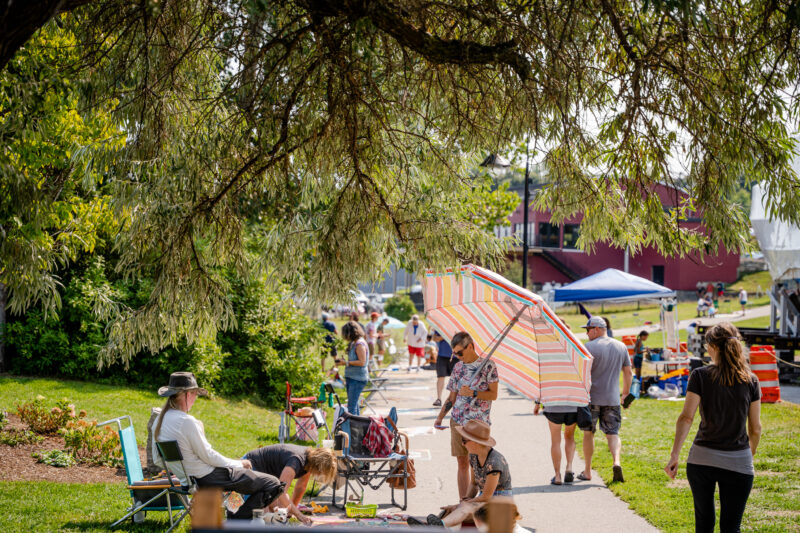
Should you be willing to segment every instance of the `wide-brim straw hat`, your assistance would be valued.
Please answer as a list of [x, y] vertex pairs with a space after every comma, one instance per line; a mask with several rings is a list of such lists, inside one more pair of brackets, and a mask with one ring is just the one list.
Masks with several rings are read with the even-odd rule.
[[490, 436], [490, 426], [485, 422], [478, 420], [469, 420], [462, 426], [454, 428], [466, 439], [493, 448], [496, 444], [496, 440]]
[[160, 397], [170, 397], [183, 391], [196, 390], [200, 396], [207, 396], [208, 392], [206, 389], [199, 387], [193, 373], [189, 372], [175, 372], [170, 375], [168, 386], [159, 388], [158, 393]]

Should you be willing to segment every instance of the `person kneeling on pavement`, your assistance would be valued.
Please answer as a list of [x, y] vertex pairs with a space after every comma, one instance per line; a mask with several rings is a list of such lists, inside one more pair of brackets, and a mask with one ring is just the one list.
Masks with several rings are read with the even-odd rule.
[[288, 511], [290, 516], [294, 516], [304, 523], [308, 524], [312, 521], [300, 512], [297, 507], [302, 500], [311, 476], [323, 484], [332, 484], [337, 474], [337, 458], [332, 449], [322, 448], [313, 448], [290, 444], [277, 444], [258, 448], [247, 453], [244, 458], [252, 463], [253, 470], [275, 476], [288, 487], [296, 479]]
[[[511, 477], [507, 461], [494, 447], [497, 441], [491, 437], [489, 424], [479, 420], [468, 420], [465, 425], [453, 428], [460, 433], [464, 446], [468, 449], [471, 479], [466, 497], [458, 504], [443, 507], [443, 518], [433, 514], [427, 516], [427, 525], [451, 527], [458, 526], [495, 496], [512, 497]], [[410, 516], [408, 520], [409, 525], [423, 525], [423, 522]]]
[[[176, 441], [183, 457], [183, 472], [177, 464], [170, 464], [170, 468], [179, 478], [182, 486], [189, 486], [189, 477], [193, 478], [199, 487], [219, 487], [226, 491], [234, 491], [249, 496], [245, 503], [233, 514], [229, 513], [229, 518], [240, 519], [252, 518], [253, 510], [262, 509], [277, 501], [280, 507], [289, 507], [289, 499], [284, 493], [285, 485], [275, 476], [254, 471], [251, 461], [231, 459], [217, 453], [206, 439], [202, 422], [188, 414], [198, 396], [207, 396], [207, 391], [199, 387], [193, 374], [189, 372], [177, 372], [170, 375], [169, 385], [158, 389], [159, 396], [168, 398], [157, 420], [153, 436], [155, 442]], [[156, 461], [164, 466], [159, 457]]]

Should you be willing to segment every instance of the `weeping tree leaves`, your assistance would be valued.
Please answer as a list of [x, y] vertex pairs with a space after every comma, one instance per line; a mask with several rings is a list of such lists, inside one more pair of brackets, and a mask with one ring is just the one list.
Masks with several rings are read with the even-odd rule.
[[[130, 216], [130, 225], [118, 238], [121, 273], [149, 272], [157, 281], [148, 307], [125, 314], [117, 324], [108, 356], [128, 357], [140, 347], [157, 349], [176, 332], [233, 325], [221, 269], [232, 268], [245, 277], [257, 269], [317, 297], [342, 295], [358, 279], [372, 279], [393, 260], [418, 268], [450, 265], [466, 258], [492, 263], [504, 246], [483, 231], [475, 214], [481, 202], [467, 170], [485, 154], [533, 137], [545, 155], [550, 182], [538, 199], [559, 217], [583, 210], [582, 245], [605, 239], [635, 251], [647, 244], [674, 254], [738, 247], [747, 240], [747, 217], [727, 200], [738, 179], [766, 181], [772, 213], [798, 222], [797, 180], [788, 163], [794, 144], [786, 130], [795, 127], [798, 54], [796, 10], [787, 2], [716, 3], [676, 1], [642, 4], [612, 0], [504, 3], [453, 1], [435, 3], [350, 0], [121, 2], [97, 0], [60, 20], [79, 36], [94, 81], [90, 96], [98, 103], [117, 98], [116, 116], [129, 134], [124, 151], [93, 160], [113, 167], [117, 212]], [[659, 182], [683, 187], [689, 196], [667, 212], [651, 192]], [[699, 214], [706, 220], [703, 234], [681, 226], [679, 220]]]

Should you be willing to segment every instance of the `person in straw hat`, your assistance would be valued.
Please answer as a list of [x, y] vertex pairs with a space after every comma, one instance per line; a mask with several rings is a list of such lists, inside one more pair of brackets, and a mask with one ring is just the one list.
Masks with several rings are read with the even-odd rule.
[[[430, 513], [427, 518], [427, 525], [453, 527], [459, 525], [495, 496], [513, 497], [511, 477], [507, 461], [494, 447], [497, 441], [491, 437], [489, 424], [480, 420], [469, 420], [464, 425], [453, 428], [460, 434], [462, 442], [469, 452], [471, 479], [467, 494], [459, 504], [442, 507], [444, 518]], [[408, 525], [424, 525], [423, 521], [409, 516]]]
[[[199, 396], [207, 396], [207, 391], [199, 387], [193, 374], [189, 372], [177, 372], [170, 375], [169, 384], [159, 389], [158, 395], [168, 398], [157, 420], [153, 435], [154, 442], [176, 441], [183, 456], [183, 472], [178, 465], [170, 465], [184, 487], [189, 485], [188, 478], [193, 477], [199, 487], [218, 487], [249, 496], [247, 500], [230, 518], [243, 519], [252, 518], [253, 510], [265, 508], [277, 500], [282, 507], [289, 507], [288, 497], [284, 493], [284, 484], [274, 476], [254, 471], [250, 460], [229, 459], [215, 451], [205, 437], [203, 424], [188, 413]], [[279, 498], [286, 500], [283, 504]]]

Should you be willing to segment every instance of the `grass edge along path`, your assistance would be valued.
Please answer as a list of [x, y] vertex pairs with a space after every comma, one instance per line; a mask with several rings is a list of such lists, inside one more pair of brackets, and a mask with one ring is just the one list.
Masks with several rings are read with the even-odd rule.
[[[679, 533], [695, 530], [692, 497], [685, 473], [686, 458], [700, 420], [699, 411], [682, 451], [679, 473], [674, 482], [662, 470], [669, 456], [674, 436], [675, 423], [684, 403], [643, 399], [633, 403], [630, 409], [623, 411], [623, 421], [620, 433], [622, 444], [621, 461], [626, 481], [622, 483], [609, 483], [610, 490], [628, 504], [635, 512], [666, 533]], [[742, 525], [742, 532], [777, 532], [800, 531], [800, 406], [785, 402], [778, 404], [762, 404], [762, 437], [754, 460], [756, 472], [753, 489], [749, 498]], [[612, 463], [604, 435], [598, 430], [595, 439], [594, 469], [599, 472], [603, 480], [612, 480]], [[580, 472], [584, 461], [576, 457], [575, 469]], [[577, 449], [582, 457], [582, 435], [578, 435]], [[719, 502], [717, 493], [717, 517], [719, 510]]]

